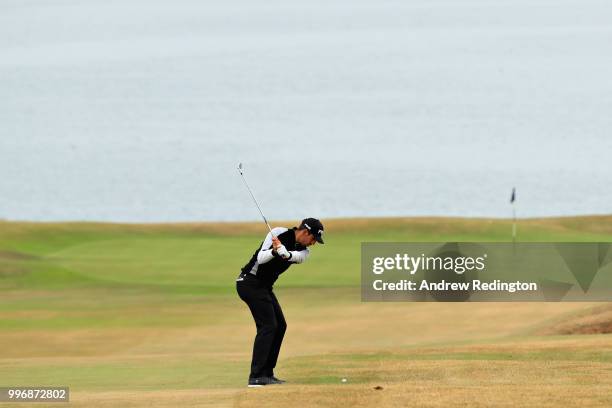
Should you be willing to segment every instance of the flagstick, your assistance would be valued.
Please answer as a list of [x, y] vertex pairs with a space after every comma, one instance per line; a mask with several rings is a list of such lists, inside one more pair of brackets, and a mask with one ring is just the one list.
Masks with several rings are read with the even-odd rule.
[[513, 246], [515, 245], [516, 241], [516, 213], [515, 206], [514, 202], [512, 202], [513, 218], [512, 232]]

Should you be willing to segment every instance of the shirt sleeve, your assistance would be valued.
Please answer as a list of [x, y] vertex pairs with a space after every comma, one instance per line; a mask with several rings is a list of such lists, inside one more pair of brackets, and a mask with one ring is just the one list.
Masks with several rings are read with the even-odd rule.
[[[260, 265], [268, 262], [274, 258], [274, 256], [272, 253], [272, 237], [271, 233], [268, 233], [257, 255], [257, 261]], [[272, 230], [272, 231], [276, 237], [287, 230], [287, 228], [277, 227]]]
[[289, 251], [291, 255], [290, 262], [297, 263], [301, 263], [305, 262], [309, 255], [309, 249], [305, 249], [301, 251]]
[[268, 262], [274, 258], [272, 251], [272, 249], [267, 249], [269, 250], [260, 250], [257, 256], [257, 262], [260, 264], [264, 264]]

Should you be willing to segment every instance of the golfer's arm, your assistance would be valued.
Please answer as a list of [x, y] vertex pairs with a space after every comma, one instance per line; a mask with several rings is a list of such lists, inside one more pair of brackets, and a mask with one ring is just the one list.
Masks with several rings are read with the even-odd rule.
[[[257, 257], [257, 261], [260, 265], [268, 262], [274, 258], [272, 251], [273, 250], [272, 245], [272, 237], [271, 233], [268, 233], [265, 238], [260, 250], [259, 251]], [[277, 236], [288, 229], [277, 227], [272, 230], [276, 236]]]
[[288, 251], [291, 255], [290, 259], [290, 262], [297, 263], [301, 263], [305, 262], [309, 255], [309, 253], [308, 249], [304, 249], [306, 250], [298, 251]]
[[274, 258], [274, 256], [271, 249], [263, 250], [262, 248], [258, 253], [257, 257], [257, 261], [259, 264], [263, 264], [268, 262]]

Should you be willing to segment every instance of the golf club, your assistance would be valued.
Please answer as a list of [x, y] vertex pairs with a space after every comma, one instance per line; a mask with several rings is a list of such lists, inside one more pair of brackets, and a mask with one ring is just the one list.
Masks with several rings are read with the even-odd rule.
[[243, 168], [242, 163], [239, 163], [238, 168], [238, 170], [241, 176], [243, 181], [260, 213], [272, 236], [274, 236], [273, 232], [272, 234], [272, 229], [269, 224], [261, 209], [254, 196], [247, 182], [243, 173]]

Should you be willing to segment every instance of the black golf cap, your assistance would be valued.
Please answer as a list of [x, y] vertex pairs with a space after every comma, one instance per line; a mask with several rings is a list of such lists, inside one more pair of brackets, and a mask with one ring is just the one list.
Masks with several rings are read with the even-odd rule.
[[324, 244], [323, 237], [324, 227], [320, 220], [313, 218], [305, 218], [301, 223], [299, 228], [301, 229], [305, 228], [309, 230], [309, 231], [315, 238], [318, 243]]

